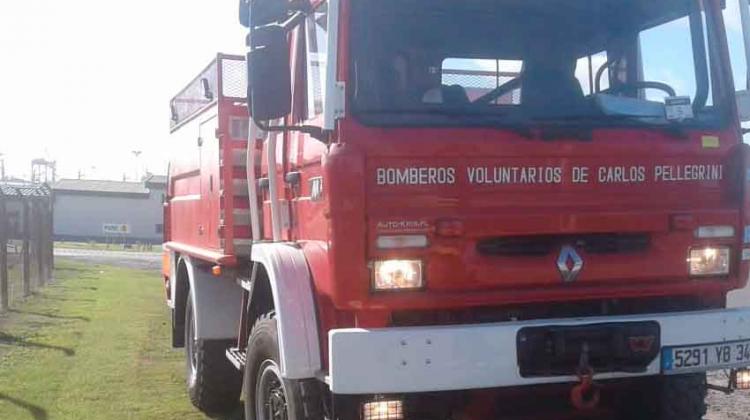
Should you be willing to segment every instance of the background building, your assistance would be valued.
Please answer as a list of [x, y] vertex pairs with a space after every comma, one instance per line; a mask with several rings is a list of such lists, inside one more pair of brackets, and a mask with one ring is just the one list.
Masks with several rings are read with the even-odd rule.
[[161, 243], [163, 230], [163, 204], [167, 177], [150, 175], [141, 182], [129, 182], [63, 179], [53, 184], [54, 198], [54, 232], [56, 240], [77, 241], [92, 241], [122, 243]]

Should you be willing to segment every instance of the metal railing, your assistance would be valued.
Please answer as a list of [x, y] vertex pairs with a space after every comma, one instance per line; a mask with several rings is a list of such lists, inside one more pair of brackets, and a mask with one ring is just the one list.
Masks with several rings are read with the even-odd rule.
[[[442, 69], [442, 84], [447, 85], [457, 85], [462, 87], [468, 95], [469, 100], [473, 101], [482, 96], [512, 80], [518, 77], [521, 74], [513, 72], [496, 71], [454, 69]], [[501, 105], [516, 105], [520, 104], [520, 88], [513, 90], [497, 99], [494, 103]]]
[[33, 292], [50, 281], [54, 265], [53, 248], [53, 191], [46, 185], [14, 184], [0, 184], [0, 312], [7, 311], [14, 301], [30, 296]]
[[245, 101], [247, 93], [245, 58], [241, 56], [235, 56], [223, 54], [219, 55], [195, 78], [170, 101], [171, 113], [171, 127], [173, 131], [199, 113], [219, 100], [224, 99], [239, 101]]

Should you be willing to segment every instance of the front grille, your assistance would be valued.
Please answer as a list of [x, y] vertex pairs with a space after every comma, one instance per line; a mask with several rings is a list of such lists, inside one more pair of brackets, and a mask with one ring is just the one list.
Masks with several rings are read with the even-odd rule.
[[477, 244], [477, 250], [480, 254], [490, 256], [541, 256], [556, 252], [564, 245], [572, 245], [590, 254], [605, 254], [641, 252], [647, 250], [650, 244], [650, 236], [646, 234], [586, 234], [582, 235], [549, 235], [506, 237], [498, 237], [481, 240]]
[[544, 319], [607, 316], [616, 316], [703, 310], [721, 308], [725, 303], [722, 295], [711, 296], [681, 296], [600, 300], [565, 302], [550, 302], [492, 307], [482, 307], [446, 310], [428, 310], [394, 311], [391, 316], [391, 327], [476, 324]]

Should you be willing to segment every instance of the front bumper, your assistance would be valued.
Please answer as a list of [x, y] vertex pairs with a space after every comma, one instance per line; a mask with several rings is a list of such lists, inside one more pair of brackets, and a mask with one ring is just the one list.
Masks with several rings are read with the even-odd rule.
[[[537, 377], [526, 378], [521, 376], [518, 364], [517, 335], [522, 328], [541, 326], [579, 326], [603, 323], [654, 321], [660, 325], [662, 348], [707, 343], [718, 343], [750, 339], [750, 308], [644, 315], [541, 320], [474, 325], [372, 329], [338, 329], [329, 332], [330, 355], [328, 383], [333, 393], [341, 394], [381, 394], [429, 392], [521, 386], [528, 385], [572, 382], [577, 379], [572, 376]], [[661, 374], [661, 356], [657, 356], [643, 373], [611, 373], [596, 375], [597, 380]]]

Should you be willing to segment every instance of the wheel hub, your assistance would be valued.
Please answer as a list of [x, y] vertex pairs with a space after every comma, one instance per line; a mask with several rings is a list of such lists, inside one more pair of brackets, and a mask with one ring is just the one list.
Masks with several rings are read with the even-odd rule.
[[259, 370], [256, 386], [256, 416], [257, 420], [288, 420], [288, 408], [285, 388], [277, 364], [273, 361], [269, 360], [264, 362]]

